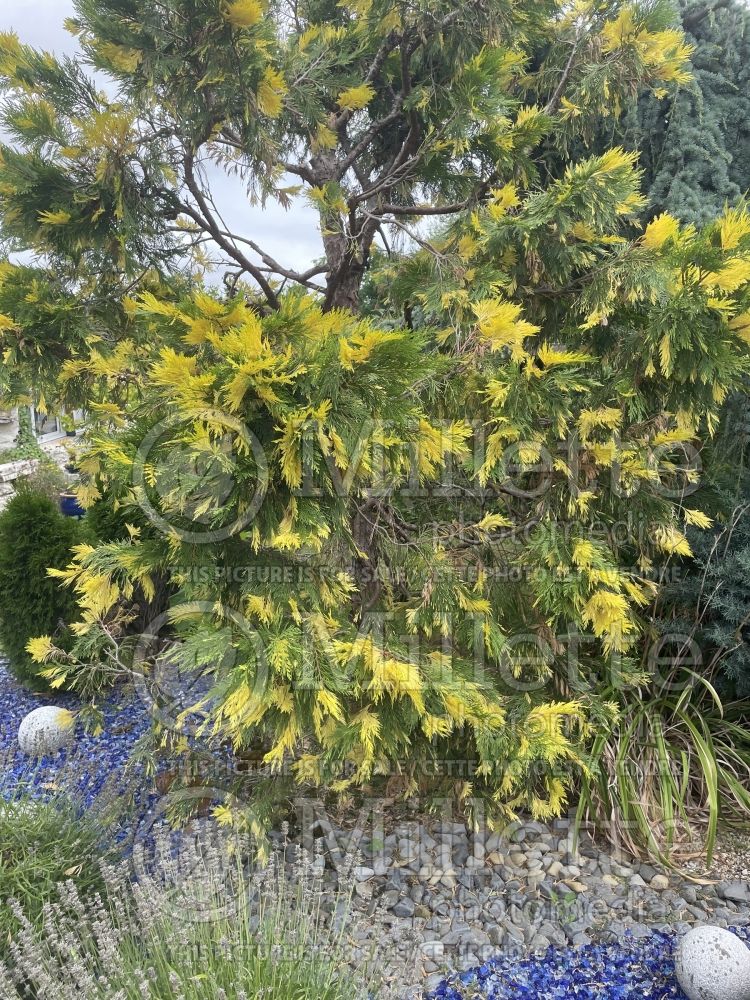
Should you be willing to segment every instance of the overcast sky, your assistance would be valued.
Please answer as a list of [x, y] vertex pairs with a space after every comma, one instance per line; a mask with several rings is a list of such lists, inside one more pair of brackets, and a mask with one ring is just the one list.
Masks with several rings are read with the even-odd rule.
[[[304, 269], [323, 253], [317, 229], [317, 213], [305, 202], [298, 201], [292, 210], [286, 211], [277, 204], [269, 202], [265, 209], [249, 205], [242, 186], [232, 179], [221, 176], [211, 185], [218, 207], [231, 227], [238, 233], [252, 239], [284, 265]], [[0, 0], [0, 30], [14, 30], [22, 42], [60, 54], [64, 53], [74, 55], [78, 52], [76, 41], [63, 27], [63, 20], [74, 13], [72, 0]]]

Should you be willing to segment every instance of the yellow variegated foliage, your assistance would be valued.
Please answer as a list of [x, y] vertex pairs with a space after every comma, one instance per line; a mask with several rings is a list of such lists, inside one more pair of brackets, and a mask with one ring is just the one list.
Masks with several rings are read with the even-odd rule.
[[338, 95], [337, 102], [340, 108], [344, 110], [356, 111], [366, 107], [373, 97], [375, 93], [374, 88], [368, 84], [363, 84], [359, 86], [349, 88], [343, 91]]
[[258, 109], [270, 118], [275, 118], [280, 115], [283, 104], [283, 99], [287, 92], [287, 86], [283, 76], [278, 70], [268, 67], [258, 86], [257, 95]]
[[642, 25], [642, 13], [635, 4], [626, 4], [614, 20], [607, 21], [602, 31], [602, 42], [605, 52], [615, 52], [627, 46], [632, 47], [656, 81], [687, 84], [691, 78], [689, 59], [693, 48], [686, 42], [683, 33], [677, 30], [650, 31]]
[[480, 335], [488, 342], [493, 350], [510, 349], [512, 357], [517, 360], [525, 357], [524, 342], [526, 338], [539, 332], [539, 327], [521, 318], [523, 309], [519, 304], [497, 298], [474, 303], [474, 310]]
[[251, 27], [259, 22], [263, 16], [263, 7], [260, 0], [235, 0], [225, 7], [224, 12], [224, 16], [227, 21], [235, 27], [242, 28]]
[[[588, 157], [584, 148], [644, 85], [659, 93], [687, 82], [690, 48], [650, 5], [565, 4], [530, 33], [526, 8], [399, 6], [356, 0], [332, 20], [307, 8], [296, 20], [257, 0], [229, 0], [215, 5], [180, 73], [146, 31], [142, 49], [115, 45], [86, 29], [80, 41], [95, 64], [129, 76], [138, 113], [104, 98], [84, 121], [70, 121], [52, 95], [32, 93], [40, 56], [10, 35], [0, 36], [0, 68], [19, 132], [45, 129], [56, 185], [30, 185], [0, 161], [0, 218], [12, 245], [31, 245], [64, 265], [22, 285], [16, 265], [0, 270], [0, 340], [6, 368], [27, 374], [47, 358], [42, 389], [58, 398], [88, 397], [90, 427], [76, 460], [86, 480], [81, 499], [109, 503], [125, 524], [116, 541], [77, 548], [71, 566], [55, 575], [79, 600], [76, 649], [116, 658], [129, 650], [127, 630], [161, 596], [178, 664], [203, 670], [215, 688], [184, 713], [198, 716], [197, 738], [245, 749], [260, 743], [260, 758], [281, 786], [286, 776], [343, 792], [396, 772], [406, 792], [422, 789], [429, 764], [455, 758], [472, 762], [471, 773], [432, 784], [464, 805], [480, 795], [500, 818], [524, 809], [545, 820], [563, 809], [576, 775], [589, 774], [588, 749], [597, 730], [611, 727], [618, 709], [567, 674], [570, 656], [586, 682], [639, 652], [647, 609], [657, 590], [648, 575], [670, 559], [691, 556], [684, 526], [709, 528], [712, 520], [680, 500], [697, 475], [683, 455], [715, 431], [721, 403], [750, 371], [750, 223], [746, 207], [728, 208], [716, 225], [700, 231], [662, 213], [642, 229], [637, 152], [616, 148]], [[320, 217], [325, 263], [293, 279], [249, 238], [230, 239], [210, 197], [200, 197], [209, 162], [240, 176], [253, 202], [302, 194]], [[86, 665], [43, 636], [28, 644], [52, 683], [70, 683]], [[199, 280], [211, 265], [199, 249], [205, 242], [232, 260], [225, 290]], [[185, 135], [143, 133], [141, 125], [182, 120], [193, 123]], [[357, 282], [366, 274], [368, 314], [356, 314]], [[444, 210], [448, 221], [427, 229], [413, 220]], [[180, 274], [171, 234], [191, 253]], [[139, 196], [148, 184], [159, 193], [157, 210]], [[72, 346], [54, 337], [67, 328], [81, 331]], [[388, 260], [373, 252], [375, 233], [387, 243]], [[219, 808], [219, 822], [235, 823], [235, 809]], [[53, 282], [72, 274], [67, 298]], [[31, 204], [28, 188], [55, 194]], [[389, 227], [411, 242], [391, 246]]]
[[663, 213], [648, 224], [644, 233], [643, 240], [643, 245], [650, 249], [659, 249], [664, 246], [667, 241], [676, 237], [679, 232], [679, 221], [667, 213]]

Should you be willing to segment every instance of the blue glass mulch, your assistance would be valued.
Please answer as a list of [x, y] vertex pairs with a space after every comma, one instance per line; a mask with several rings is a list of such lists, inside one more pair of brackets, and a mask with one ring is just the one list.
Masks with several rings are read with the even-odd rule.
[[86, 733], [78, 724], [75, 738], [71, 745], [55, 754], [39, 758], [30, 757], [21, 751], [17, 742], [18, 727], [25, 716], [36, 708], [50, 704], [76, 711], [80, 706], [79, 700], [72, 694], [37, 695], [22, 686], [0, 662], [0, 754], [4, 763], [0, 773], [0, 795], [7, 798], [16, 795], [19, 789], [29, 792], [38, 789], [42, 791], [55, 785], [55, 776], [63, 771], [76, 773], [77, 785], [76, 791], [85, 805], [90, 805], [106, 784], [123, 772], [136, 742], [149, 728], [151, 720], [142, 703], [130, 689], [113, 689], [97, 704], [103, 715], [103, 732], [99, 737]]
[[[677, 983], [674, 973], [674, 951], [676, 939], [673, 935], [654, 932], [650, 939], [637, 939], [630, 937], [616, 944], [592, 944], [584, 947], [563, 949], [550, 948], [545, 955], [521, 960], [516, 957], [500, 956], [475, 969], [448, 978], [428, 996], [428, 1000], [553, 1000], [665, 1000], [687, 1000]], [[750, 945], [750, 928], [734, 929], [733, 931]]]

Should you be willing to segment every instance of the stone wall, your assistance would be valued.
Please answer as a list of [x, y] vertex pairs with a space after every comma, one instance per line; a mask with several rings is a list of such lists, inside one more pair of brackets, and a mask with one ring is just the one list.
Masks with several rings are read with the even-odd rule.
[[22, 460], [0, 464], [0, 509], [4, 509], [14, 492], [14, 483], [19, 479], [23, 478], [32, 474], [39, 465], [39, 461], [35, 459], [33, 460]]
[[[6, 506], [15, 491], [14, 485], [16, 481], [32, 474], [39, 465], [39, 459], [25, 459], [0, 464], [0, 511]], [[41, 446], [43, 451], [62, 469], [70, 459], [68, 451], [61, 442], [56, 441]]]

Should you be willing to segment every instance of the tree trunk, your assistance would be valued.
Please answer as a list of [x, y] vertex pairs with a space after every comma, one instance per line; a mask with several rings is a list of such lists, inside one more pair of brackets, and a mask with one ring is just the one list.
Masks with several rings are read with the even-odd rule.
[[335, 308], [346, 309], [355, 313], [359, 310], [359, 293], [365, 270], [364, 264], [356, 261], [350, 262], [346, 261], [337, 278], [333, 275], [329, 278], [323, 310], [328, 311]]
[[[359, 309], [359, 294], [376, 228], [368, 219], [360, 228], [355, 239], [334, 228], [341, 225], [340, 219], [330, 220], [327, 226], [325, 217], [321, 216], [323, 242], [329, 269], [323, 311], [342, 308], [356, 314]], [[355, 606], [361, 616], [374, 609], [380, 597], [382, 586], [378, 576], [378, 547], [370, 517], [378, 505], [360, 497], [353, 501], [349, 515], [352, 537], [360, 554], [355, 556], [353, 569], [358, 592], [358, 601]]]
[[338, 217], [327, 225], [325, 218], [321, 218], [324, 248], [329, 269], [323, 309], [327, 311], [336, 308], [346, 309], [356, 313], [359, 308], [359, 293], [366, 270], [371, 247], [378, 222], [368, 219], [355, 230], [355, 236], [350, 236], [347, 232], [333, 231], [333, 227], [342, 225]]

